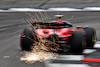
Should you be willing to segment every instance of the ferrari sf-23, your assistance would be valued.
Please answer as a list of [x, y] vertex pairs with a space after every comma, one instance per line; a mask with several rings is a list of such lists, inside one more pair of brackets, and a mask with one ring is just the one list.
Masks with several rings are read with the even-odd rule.
[[[47, 39], [49, 43], [50, 42], [54, 42], [53, 41], [57, 44], [59, 45], [62, 50], [59, 51], [64, 52], [66, 52], [71, 51], [77, 53], [75, 52], [80, 53], [82, 53], [85, 47], [86, 48], [93, 48], [94, 45], [97, 39], [96, 36], [96, 30], [94, 28], [90, 27], [85, 27], [79, 26], [73, 27], [73, 26], [70, 22], [62, 20], [62, 16], [64, 15], [55, 15], [57, 19], [49, 22], [38, 22], [32, 23], [32, 27], [31, 25], [30, 28], [25, 28], [22, 33], [20, 39], [20, 46], [22, 50], [31, 50], [32, 45], [34, 47], [33, 45], [36, 40], [38, 41], [43, 39]], [[36, 39], [35, 40], [35, 41], [32, 40]], [[31, 30], [29, 29], [31, 28]]]

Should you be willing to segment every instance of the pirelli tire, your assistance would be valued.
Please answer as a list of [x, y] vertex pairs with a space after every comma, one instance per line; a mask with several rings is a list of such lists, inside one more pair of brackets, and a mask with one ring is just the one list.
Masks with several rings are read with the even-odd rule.
[[86, 33], [86, 47], [89, 48], [93, 48], [94, 45], [97, 39], [96, 36], [96, 30], [94, 28], [90, 27], [88, 27], [84, 28], [84, 29]]
[[82, 53], [84, 48], [85, 48], [85, 32], [83, 31], [73, 31], [72, 36], [70, 40], [71, 51], [74, 53]]
[[31, 29], [25, 28], [22, 33], [21, 37], [20, 38], [20, 46], [22, 50], [30, 51], [31, 49], [31, 47], [33, 43], [32, 41], [33, 37], [32, 32], [29, 30]]

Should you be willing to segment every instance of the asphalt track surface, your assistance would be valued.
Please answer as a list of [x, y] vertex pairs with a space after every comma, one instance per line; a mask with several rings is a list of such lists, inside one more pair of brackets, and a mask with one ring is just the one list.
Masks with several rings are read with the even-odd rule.
[[[27, 26], [26, 23], [23, 22], [22, 21], [21, 19], [24, 18], [23, 20], [26, 22], [27, 22], [26, 20], [28, 15], [25, 13], [20, 13], [22, 12], [18, 13], [17, 12], [15, 13], [0, 13], [0, 67], [44, 67], [44, 63], [40, 62], [37, 62], [33, 64], [26, 64], [26, 63], [19, 60], [19, 57], [23, 56], [23, 50], [22, 52], [19, 46], [19, 37], [21, 32], [19, 32]], [[88, 26], [93, 27], [95, 28], [97, 32], [97, 37], [99, 41], [100, 39], [100, 33], [99, 35], [100, 31], [100, 12], [47, 12], [48, 16], [52, 19], [54, 19], [54, 16], [53, 15], [57, 14], [57, 13], [65, 15], [66, 16], [62, 19], [64, 19], [71, 22], [74, 26], [81, 25], [81, 26], [90, 25]], [[100, 53], [99, 50], [100, 52], [99, 48], [98, 50], [99, 51], [92, 54], [88, 55], [88, 57], [99, 57], [100, 59], [99, 55], [100, 57]], [[94, 63], [95, 65], [99, 65], [96, 63], [96, 64]], [[87, 56], [86, 54], [85, 56]], [[33, 13], [34, 15], [34, 12]], [[46, 21], [46, 18], [45, 19]]]

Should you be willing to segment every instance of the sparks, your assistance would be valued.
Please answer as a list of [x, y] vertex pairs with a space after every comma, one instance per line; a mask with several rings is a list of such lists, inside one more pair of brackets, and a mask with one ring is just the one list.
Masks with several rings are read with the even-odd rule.
[[51, 59], [56, 59], [57, 54], [52, 53], [48, 52], [43, 52], [39, 51], [41, 52], [25, 52], [25, 55], [19, 59], [22, 61], [25, 61], [27, 63], [34, 63], [38, 61], [40, 62]]
[[[52, 53], [52, 51], [58, 52], [56, 51], [61, 50], [59, 47], [59, 45], [55, 43], [55, 38], [52, 37], [54, 41], [52, 42], [50, 41], [46, 42], [44, 42], [48, 40], [47, 39], [43, 39], [43, 40], [38, 39], [38, 42], [36, 39], [36, 34], [35, 36], [33, 31], [32, 28], [34, 28], [34, 25], [32, 25], [32, 22], [38, 22], [37, 19], [38, 18], [39, 19], [43, 19], [41, 21], [44, 23], [45, 16], [49, 18], [47, 19], [46, 17], [47, 22], [48, 20], [51, 21], [51, 20], [47, 14], [46, 13], [42, 14], [40, 11], [39, 14], [41, 16], [37, 16], [39, 15], [35, 12], [35, 14], [34, 15], [29, 13], [26, 13], [30, 16], [27, 17], [27, 21], [29, 26], [27, 26], [32, 33], [33, 37], [34, 36], [35, 40], [31, 39], [33, 38], [27, 37], [28, 38], [35, 43], [33, 45], [31, 48], [32, 49], [31, 52], [25, 51], [24, 55], [25, 56], [21, 57], [20, 58], [21, 61], [25, 61], [27, 63], [34, 63], [38, 61], [40, 62], [51, 59], [56, 59], [57, 53]], [[34, 20], [32, 19], [35, 18]]]

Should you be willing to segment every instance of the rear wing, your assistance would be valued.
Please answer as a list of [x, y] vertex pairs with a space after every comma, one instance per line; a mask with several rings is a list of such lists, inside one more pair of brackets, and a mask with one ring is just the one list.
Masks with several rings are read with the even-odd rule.
[[36, 22], [31, 25], [35, 26], [36, 28], [40, 27], [38, 28], [47, 28], [52, 29], [59, 28], [72, 27], [71, 23], [66, 21], [65, 23], [65, 20], [62, 24], [61, 22], [60, 24], [55, 21], [56, 22], [52, 21], [54, 22], [46, 23], [40, 22]]

